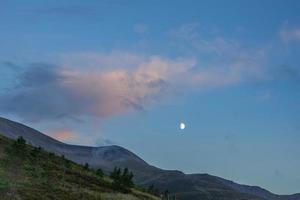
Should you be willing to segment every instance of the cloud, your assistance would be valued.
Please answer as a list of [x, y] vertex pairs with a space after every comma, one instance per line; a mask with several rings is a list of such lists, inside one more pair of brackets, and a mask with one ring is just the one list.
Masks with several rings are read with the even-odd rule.
[[76, 139], [76, 135], [72, 130], [68, 129], [62, 129], [60, 130], [50, 131], [48, 134], [52, 137], [60, 141], [70, 141], [74, 139], [75, 137]]
[[85, 110], [97, 116], [108, 117], [126, 112], [131, 109], [136, 110], [144, 110], [144, 108], [156, 102], [158, 97], [160, 98], [168, 93], [168, 83], [173, 81], [174, 77], [178, 76], [181, 71], [186, 69], [188, 66], [193, 64], [193, 62], [188, 60], [178, 61], [174, 61], [157, 57], [150, 57], [138, 63], [133, 67], [124, 69], [124, 68], [109, 70], [90, 69], [88, 71], [80, 69], [62, 69], [60, 72], [65, 78], [62, 83], [63, 87], [71, 91], [74, 97], [87, 105]]
[[97, 140], [96, 138], [95, 145], [98, 146], [102, 146], [115, 145], [116, 143], [115, 142], [105, 138], [98, 138]]
[[190, 41], [194, 39], [199, 37], [198, 28], [199, 30], [200, 24], [195, 22], [194, 23], [190, 23], [184, 24], [174, 29], [169, 32], [171, 36], [184, 39]]
[[267, 49], [263, 47], [261, 48], [252, 48], [249, 46], [245, 45], [238, 40], [224, 37], [221, 35], [212, 34], [212, 30], [206, 30], [197, 23], [188, 23], [190, 24], [185, 24], [170, 31], [170, 36], [179, 43], [178, 49], [183, 46], [188, 46], [188, 49], [184, 49], [184, 51], [189, 51], [193, 56], [198, 58], [197, 68], [190, 77], [194, 84], [200, 87], [223, 87], [250, 81], [265, 80], [270, 78], [267, 73], [267, 70], [265, 66], [267, 55]]
[[89, 16], [91, 17], [94, 16], [97, 12], [95, 8], [91, 6], [87, 6], [77, 5], [73, 4], [75, 5], [57, 5], [52, 7], [42, 8], [34, 10], [37, 13], [42, 15], [59, 16], [82, 17], [80, 18], [84, 17]]
[[66, 102], [71, 102], [71, 99], [67, 92], [60, 84], [61, 77], [58, 72], [58, 67], [52, 65], [40, 63], [36, 63], [27, 67], [25, 71], [20, 71], [17, 76], [15, 85], [4, 93], [0, 94], [0, 111], [6, 113], [14, 114], [29, 121], [38, 121], [42, 119], [54, 119], [61, 118], [66, 115], [75, 115], [77, 107], [74, 102], [70, 105]]
[[1, 63], [1, 67], [2, 66], [13, 71], [16, 71], [20, 69], [20, 67], [14, 63], [9, 61], [5, 61]]
[[147, 32], [148, 30], [148, 26], [147, 26], [143, 24], [136, 24], [134, 27], [134, 31], [137, 33], [142, 34]]
[[[210, 41], [202, 41], [210, 47], [206, 51], [217, 55], [217, 59], [205, 61], [191, 57], [187, 58], [169, 58], [158, 56], [148, 56], [119, 51], [108, 53], [97, 53], [93, 52], [63, 55], [61, 65], [53, 65], [46, 63], [34, 63], [19, 72], [16, 78], [17, 84], [8, 91], [0, 95], [0, 112], [15, 115], [25, 120], [35, 122], [43, 120], [72, 119], [78, 119], [86, 117], [106, 118], [134, 111], [144, 111], [168, 97], [174, 95], [183, 88], [195, 90], [224, 87], [239, 84], [246, 81], [264, 78], [263, 69], [258, 61], [262, 57], [261, 52], [251, 53], [240, 47], [237, 43], [218, 38]], [[192, 41], [198, 41], [194, 47], [200, 52], [201, 41], [196, 36]]]
[[[5, 113], [14, 114], [26, 120], [35, 122], [47, 119], [78, 118], [88, 116], [103, 118], [110, 117], [128, 112], [134, 110], [144, 110], [164, 98], [169, 92], [169, 82], [178, 76], [190, 66], [194, 64], [192, 60], [176, 60], [166, 59], [155, 56], [144, 58], [140, 58], [134, 62], [126, 56], [120, 62], [122, 66], [127, 64], [132, 65], [125, 68], [107, 68], [101, 66], [111, 59], [109, 54], [105, 61], [101, 60], [95, 67], [71, 67], [64, 65], [58, 66], [42, 63], [36, 63], [29, 66], [17, 76], [17, 84], [7, 92], [0, 95], [0, 111]], [[115, 58], [122, 58], [117, 53]], [[103, 54], [98, 57], [105, 57]]]
[[273, 73], [274, 78], [280, 80], [284, 80], [299, 81], [300, 79], [300, 71], [299, 67], [287, 65], [281, 65], [280, 67], [276, 68], [276, 69]]
[[[216, 31], [201, 27], [199, 23], [187, 23], [189, 24], [184, 24], [170, 31], [170, 36], [178, 41], [184, 42], [186, 43], [178, 43], [182, 46], [187, 46], [200, 57], [205, 56], [209, 56], [213, 60], [215, 59], [224, 61], [233, 60], [231, 61], [252, 55], [252, 58], [256, 56], [261, 56], [263, 49], [252, 48], [249, 46], [243, 45], [242, 42], [234, 38], [225, 37], [219, 34], [211, 33]], [[253, 54], [253, 53], [258, 51], [258, 54]]]
[[286, 24], [281, 28], [280, 32], [279, 30], [279, 35], [284, 43], [285, 41], [286, 43], [295, 41], [296, 42], [300, 42], [300, 27], [291, 27]]
[[61, 55], [62, 64], [66, 67], [79, 68], [79, 69], [83, 67], [89, 69], [95, 69], [110, 70], [126, 68], [127, 69], [133, 69], [137, 67], [140, 63], [146, 61], [147, 57], [131, 53], [124, 51], [114, 51], [110, 53], [89, 52], [65, 54]]
[[94, 144], [98, 145], [102, 144], [109, 145], [111, 141], [107, 139], [103, 139], [102, 143], [100, 143], [101, 140], [99, 139], [95, 141], [97, 142], [94, 141], [94, 137], [85, 132], [82, 135], [82, 132], [78, 132], [73, 130], [75, 129], [67, 128], [52, 128], [49, 130], [45, 130], [45, 133], [50, 136], [62, 142], [65, 142], [73, 144], [84, 145], [89, 145]]
[[272, 99], [273, 95], [272, 91], [266, 90], [268, 91], [264, 91], [256, 95], [258, 96], [256, 98], [258, 102], [267, 102]]

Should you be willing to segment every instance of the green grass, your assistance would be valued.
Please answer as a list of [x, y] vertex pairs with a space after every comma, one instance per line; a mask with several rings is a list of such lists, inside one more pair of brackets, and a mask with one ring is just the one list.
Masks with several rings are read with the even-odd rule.
[[43, 150], [39, 150], [29, 145], [26, 145], [25, 149], [16, 153], [11, 151], [14, 141], [1, 136], [0, 137], [0, 194], [1, 200], [54, 200], [52, 199], [61, 200], [116, 200], [157, 200], [160, 199], [136, 188], [130, 189], [130, 192], [126, 194], [114, 190], [112, 186], [112, 180], [107, 176], [101, 177], [97, 176], [95, 171], [91, 169], [87, 170], [80, 165], [66, 159]]

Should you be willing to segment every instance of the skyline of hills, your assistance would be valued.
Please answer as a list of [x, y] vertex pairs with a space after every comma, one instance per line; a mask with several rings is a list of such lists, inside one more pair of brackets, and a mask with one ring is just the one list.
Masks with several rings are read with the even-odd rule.
[[185, 174], [182, 172], [174, 170], [164, 170], [150, 165], [145, 161], [130, 151], [122, 147], [116, 145], [99, 147], [94, 147], [71, 145], [65, 144], [24, 125], [4, 118], [0, 118], [0, 134], [11, 139], [15, 139], [21, 136], [30, 144], [37, 147], [41, 146], [43, 148], [58, 155], [63, 155], [67, 158], [79, 164], [83, 164], [87, 163], [92, 167], [96, 169], [101, 168], [107, 173], [111, 172], [114, 167], [127, 167], [133, 171], [136, 184], [144, 187], [148, 187], [151, 185], [158, 188], [162, 191], [167, 190], [171, 193], [176, 194], [179, 199], [210, 199], [214, 197], [221, 197], [231, 199], [256, 199], [279, 200], [296, 200], [300, 199], [300, 194], [288, 195], [277, 195], [259, 187], [253, 186], [241, 185], [225, 179], [207, 174]]

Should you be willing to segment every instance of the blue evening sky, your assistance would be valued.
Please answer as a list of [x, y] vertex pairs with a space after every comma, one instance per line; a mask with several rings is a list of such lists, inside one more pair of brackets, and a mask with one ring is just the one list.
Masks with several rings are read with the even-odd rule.
[[[300, 37], [300, 2], [296, 0], [278, 0], [180, 1], [96, 0], [84, 1], [74, 0], [46, 1], [30, 0], [26, 1], [2, 0], [0, 6], [0, 110], [1, 116], [22, 122], [64, 142], [75, 144], [94, 145], [118, 144], [131, 150], [151, 164], [166, 169], [177, 169], [189, 173], [208, 173], [249, 185], [257, 185], [279, 194], [288, 194], [300, 192]], [[179, 122], [186, 122], [186, 130], [179, 130]]]

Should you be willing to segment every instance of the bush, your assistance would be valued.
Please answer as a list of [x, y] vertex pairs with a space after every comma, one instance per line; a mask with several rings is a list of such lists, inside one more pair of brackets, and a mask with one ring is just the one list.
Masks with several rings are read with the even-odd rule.
[[22, 137], [18, 137], [16, 141], [13, 143], [13, 147], [16, 151], [20, 153], [25, 151], [26, 147], [26, 140]]
[[33, 157], [37, 157], [41, 152], [41, 148], [37, 147], [35, 147], [31, 150], [30, 155]]
[[13, 143], [10, 147], [6, 148], [6, 152], [9, 154], [15, 155], [16, 156], [20, 156], [25, 155], [26, 151], [26, 140], [22, 137], [18, 137]]
[[130, 188], [134, 187], [133, 178], [133, 173], [131, 172], [129, 172], [128, 168], [123, 169], [115, 167], [113, 171], [110, 175], [110, 176], [113, 180], [113, 181], [112, 185], [114, 189], [122, 192], [126, 193], [130, 191]]
[[147, 192], [156, 196], [159, 196], [160, 194], [159, 190], [157, 188], [156, 189], [152, 183], [151, 186], [150, 184], [147, 190]]
[[101, 168], [97, 169], [96, 172], [97, 176], [101, 177], [101, 179], [104, 175], [104, 174]]
[[89, 170], [89, 164], [87, 163], [86, 162], [83, 168], [86, 170]]

